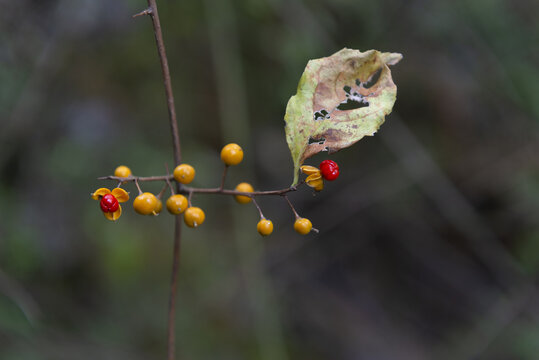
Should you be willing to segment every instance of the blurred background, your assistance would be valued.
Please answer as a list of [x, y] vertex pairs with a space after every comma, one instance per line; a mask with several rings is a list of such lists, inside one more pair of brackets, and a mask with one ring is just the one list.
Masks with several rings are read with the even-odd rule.
[[[158, 0], [176, 98], [184, 160], [197, 168], [196, 187], [217, 186], [221, 176], [220, 147], [231, 141], [243, 145], [245, 162], [229, 171], [228, 188], [244, 180], [263, 190], [287, 187], [292, 179], [292, 163], [284, 135], [284, 111], [308, 60], [330, 55], [344, 47], [400, 52], [405, 58], [391, 70], [399, 91], [395, 108], [378, 133], [331, 157], [340, 164], [341, 177], [315, 196], [308, 188], [290, 195], [300, 214], [311, 219], [321, 233], [302, 237], [292, 230], [293, 216], [282, 198], [263, 198], [258, 202], [276, 227], [271, 237], [261, 238], [255, 230], [259, 215], [253, 205], [240, 205], [228, 197], [198, 195], [192, 200], [206, 211], [206, 223], [198, 229], [183, 229], [177, 321], [177, 358], [189, 360], [217, 359], [308, 360], [539, 359], [539, 131], [539, 3], [534, 0], [410, 0], [351, 1], [347, 0]], [[130, 18], [147, 6], [144, 0], [0, 0], [0, 327], [0, 360], [67, 359], [165, 359], [168, 288], [172, 258], [173, 217], [165, 213], [156, 218], [136, 216], [129, 202], [117, 224], [107, 221], [89, 194], [99, 187], [114, 185], [96, 179], [124, 163], [140, 176], [164, 174], [173, 159], [162, 80], [149, 17]], [[158, 192], [162, 184], [144, 184], [144, 190]], [[316, 166], [328, 154], [319, 154], [308, 162]]]

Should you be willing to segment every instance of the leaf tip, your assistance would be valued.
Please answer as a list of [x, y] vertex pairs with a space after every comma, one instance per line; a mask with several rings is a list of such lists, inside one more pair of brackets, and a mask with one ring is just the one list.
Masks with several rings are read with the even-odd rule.
[[403, 57], [403, 55], [399, 53], [381, 53], [380, 55], [384, 63], [389, 66], [397, 64]]

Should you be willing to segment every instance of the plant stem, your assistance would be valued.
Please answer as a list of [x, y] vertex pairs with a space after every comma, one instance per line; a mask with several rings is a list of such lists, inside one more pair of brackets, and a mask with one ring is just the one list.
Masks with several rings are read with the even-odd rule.
[[[298, 187], [305, 183], [301, 181], [298, 185], [286, 188], [276, 190], [244, 192], [226, 189], [221, 188], [224, 184], [223, 180], [225, 176], [223, 176], [221, 186], [216, 188], [200, 188], [184, 186], [179, 187], [177, 183], [177, 193], [188, 194], [192, 193], [207, 194], [230, 195], [240, 195], [252, 197], [257, 196], [282, 195], [292, 191], [296, 191]], [[126, 178], [111, 176], [98, 177], [98, 180], [111, 180], [120, 181], [123, 183], [134, 181], [136, 183], [148, 181], [164, 181], [169, 182], [174, 179], [172, 175], [167, 175], [163, 176], [139, 177], [130, 176]]]
[[224, 188], [225, 180], [227, 172], [229, 166], [227, 165], [225, 165], [222, 176], [220, 187], [221, 191]]
[[[140, 14], [151, 16], [157, 48], [161, 66], [164, 83], [172, 137], [173, 141], [174, 157], [174, 161], [176, 166], [181, 163], [181, 151], [178, 127], [170, 74], [168, 63], [156, 1], [157, 0], [147, 0], [148, 8]], [[177, 288], [177, 280], [180, 256], [181, 234], [181, 218], [177, 214], [175, 224], [172, 272], [171, 276], [168, 318], [168, 335], [167, 360], [174, 360], [175, 356], [175, 308]], [[179, 192], [179, 184], [176, 184], [177, 191]]]
[[265, 219], [265, 218], [260, 207], [254, 198], [251, 198], [251, 199], [253, 203], [256, 207], [259, 213], [260, 217], [260, 219]]
[[299, 219], [300, 217], [296, 211], [293, 205], [290, 201], [286, 195], [283, 195], [283, 196], [289, 205], [294, 214], [296, 219]]
[[171, 180], [173, 179], [173, 175], [166, 175], [164, 176], [153, 176], [145, 177], [131, 176], [124, 178], [123, 177], [109, 176], [98, 177], [98, 180], [117, 180], [123, 183], [129, 182], [132, 181], [144, 182], [149, 181], [164, 181]]
[[142, 194], [142, 191], [139, 185], [138, 180], [135, 179], [135, 184], [138, 190], [139, 195]]
[[182, 187], [181, 192], [184, 193], [212, 194], [225, 195], [239, 195], [251, 197], [259, 196], [282, 195], [297, 190], [296, 187], [284, 188], [285, 189], [262, 191], [244, 192], [233, 190], [224, 189], [218, 188], [200, 188]]
[[167, 360], [174, 360], [175, 356], [175, 308], [177, 289], [178, 270], [180, 261], [181, 229], [181, 217], [177, 215], [175, 218], [175, 228], [174, 239], [173, 258], [172, 271], [170, 285], [169, 305], [168, 320], [168, 333]]
[[157, 7], [156, 0], [147, 0], [149, 7], [147, 13], [151, 17], [152, 21], [157, 48], [161, 66], [164, 83], [168, 109], [174, 150], [174, 160], [176, 165], [181, 164], [181, 152], [179, 134], [177, 123], [176, 113], [170, 73], [164, 42], [162, 34], [160, 21]]

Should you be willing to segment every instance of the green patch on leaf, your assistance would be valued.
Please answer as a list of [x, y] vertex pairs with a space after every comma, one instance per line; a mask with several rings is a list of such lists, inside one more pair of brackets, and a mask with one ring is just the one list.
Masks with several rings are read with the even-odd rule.
[[294, 164], [294, 186], [298, 181], [299, 168], [305, 160], [321, 151], [328, 151], [330, 154], [350, 146], [365, 136], [374, 134], [385, 120], [385, 116], [391, 112], [396, 98], [396, 86], [393, 82], [388, 65], [394, 65], [403, 57], [399, 53], [382, 53], [376, 50], [369, 50], [365, 52], [345, 48], [329, 57], [309, 61], [299, 82], [296, 95], [292, 96], [288, 103], [285, 116], [285, 133]]

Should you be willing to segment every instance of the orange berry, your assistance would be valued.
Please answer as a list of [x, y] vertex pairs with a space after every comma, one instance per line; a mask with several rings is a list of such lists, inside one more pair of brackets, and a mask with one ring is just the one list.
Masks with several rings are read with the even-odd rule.
[[304, 235], [308, 234], [311, 230], [312, 228], [312, 224], [310, 220], [306, 218], [298, 218], [294, 224], [294, 230], [300, 234]]
[[202, 209], [201, 209], [197, 207], [190, 207], [185, 210], [184, 217], [184, 221], [187, 226], [193, 228], [197, 227], [203, 223], [205, 219], [205, 215]]
[[[236, 191], [250, 193], [254, 191], [253, 187], [248, 183], [244, 182], [241, 182], [243, 183], [238, 184], [235, 189]], [[235, 198], [238, 203], [242, 204], [246, 204], [252, 201], [252, 198], [248, 196], [240, 195], [235, 195]]]
[[173, 175], [176, 181], [177, 181], [183, 184], [188, 184], [192, 182], [195, 176], [195, 169], [190, 165], [186, 164], [182, 164], [177, 166], [174, 170]]
[[230, 143], [223, 147], [221, 151], [221, 159], [225, 164], [229, 166], [232, 165], [238, 165], [243, 159], [243, 151], [241, 147], [237, 144], [233, 143]]
[[167, 199], [166, 204], [167, 210], [172, 214], [178, 215], [184, 212], [188, 206], [188, 201], [186, 197], [182, 195], [178, 194], [174, 195], [173, 195]]
[[134, 210], [138, 213], [144, 215], [148, 215], [155, 211], [156, 207], [158, 204], [158, 199], [152, 193], [146, 192], [145, 193], [138, 195], [135, 199], [133, 203]]
[[266, 236], [270, 235], [273, 231], [273, 224], [271, 220], [266, 219], [262, 219], [258, 222], [257, 226], [257, 230], [261, 236]]
[[114, 176], [125, 178], [129, 177], [132, 173], [129, 167], [122, 165], [116, 168], [114, 172]]

